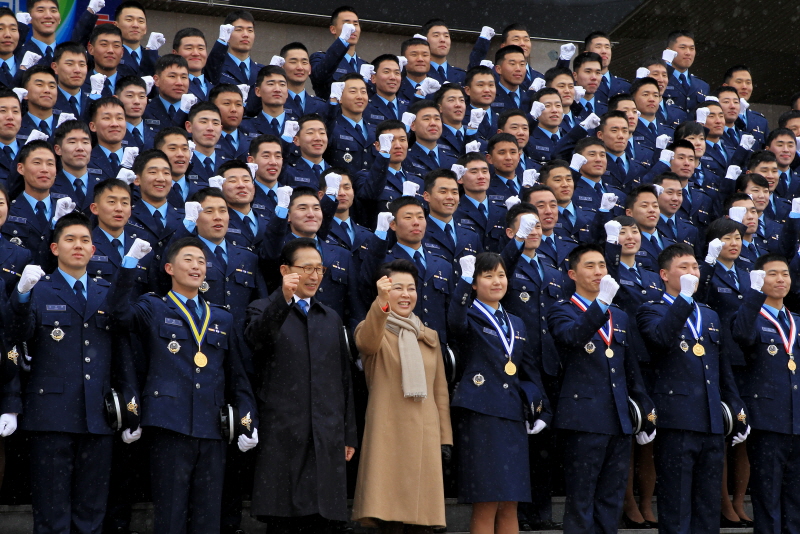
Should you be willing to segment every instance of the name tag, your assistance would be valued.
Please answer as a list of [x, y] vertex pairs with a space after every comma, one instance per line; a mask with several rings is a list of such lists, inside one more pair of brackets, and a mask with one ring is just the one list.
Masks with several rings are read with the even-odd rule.
[[26, 218], [19, 217], [15, 216], [8, 216], [7, 220], [10, 222], [14, 222], [22, 224], [26, 224]]
[[590, 202], [594, 200], [592, 199], [594, 198], [590, 197], [579, 196], [579, 201], [588, 201]]
[[635, 285], [633, 281], [621, 279], [620, 282], [621, 285], [632, 286], [634, 286]]
[[306, 183], [310, 183], [310, 178], [300, 177], [296, 177], [293, 179], [297, 182]]
[[253, 209], [262, 210], [266, 209], [266, 206], [261, 204], [257, 204], [255, 203], [252, 205]]
[[475, 222], [470, 219], [461, 219], [461, 221], [460, 221], [462, 224], [473, 225], [474, 223]]
[[371, 119], [380, 120], [382, 120], [381, 121], [385, 119], [385, 117], [381, 115], [375, 115], [371, 114], [370, 117]]
[[777, 332], [774, 328], [766, 327], [762, 326], [762, 331], [766, 332], [771, 333], [777, 334]]
[[160, 120], [152, 119], [145, 119], [144, 122], [146, 125], [150, 125], [159, 126], [160, 124]]
[[496, 337], [498, 337], [498, 336], [497, 332], [493, 329], [487, 328], [489, 327], [484, 327], [483, 330], [484, 333], [492, 335]]
[[348, 71], [346, 69], [338, 68], [336, 70], [337, 73], [346, 74]]
[[343, 140], [352, 141], [354, 141], [354, 138], [351, 136], [340, 134], [339, 138]]
[[88, 173], [91, 174], [102, 174], [102, 169], [88, 168]]
[[550, 151], [550, 147], [548, 147], [536, 145], [535, 149], [543, 151], [548, 152]]
[[101, 256], [95, 255], [91, 257], [92, 262], [93, 261], [104, 262], [108, 262], [108, 257], [106, 256]]
[[170, 318], [165, 318], [165, 324], [167, 324], [179, 326], [183, 326], [183, 324], [181, 320]]
[[439, 249], [441, 248], [437, 245], [432, 243], [424, 243], [424, 246], [434, 249]]
[[66, 197], [69, 195], [58, 193], [51, 193], [51, 198], [57, 199]]
[[240, 229], [230, 228], [229, 227], [227, 233], [231, 233], [240, 234], [243, 232]]
[[521, 273], [515, 273], [515, 277], [518, 278], [523, 279], [527, 279], [527, 277]]
[[645, 251], [639, 251], [635, 254], [638, 256], [646, 256], [647, 254], [647, 252]]
[[721, 293], [733, 293], [732, 288], [718, 287], [718, 292]]
[[505, 201], [505, 197], [502, 195], [490, 195], [487, 197], [491, 200]]
[[644, 141], [645, 137], [643, 136], [634, 136], [634, 140], [637, 141]]
[[46, 311], [66, 311], [66, 305], [46, 305]]

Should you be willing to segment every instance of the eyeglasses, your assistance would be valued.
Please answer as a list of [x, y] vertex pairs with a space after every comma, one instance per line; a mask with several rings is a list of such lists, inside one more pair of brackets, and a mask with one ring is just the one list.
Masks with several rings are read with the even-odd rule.
[[304, 273], [309, 275], [315, 272], [319, 275], [324, 275], [327, 271], [327, 267], [323, 266], [302, 266], [292, 265], [291, 267], [302, 269]]

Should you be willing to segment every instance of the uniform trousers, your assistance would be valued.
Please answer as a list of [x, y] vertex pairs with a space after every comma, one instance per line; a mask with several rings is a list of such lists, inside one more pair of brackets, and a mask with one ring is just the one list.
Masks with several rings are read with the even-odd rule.
[[746, 442], [751, 466], [750, 482], [754, 515], [754, 533], [759, 534], [800, 533], [800, 436], [753, 429]]

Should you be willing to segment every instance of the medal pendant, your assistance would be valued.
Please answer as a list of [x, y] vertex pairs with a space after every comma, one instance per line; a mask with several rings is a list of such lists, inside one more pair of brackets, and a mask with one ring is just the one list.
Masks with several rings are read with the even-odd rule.
[[177, 341], [172, 341], [168, 343], [167, 347], [170, 352], [174, 354], [175, 354], [180, 351], [181, 346], [180, 345]]
[[210, 287], [207, 281], [204, 280], [199, 288], [200, 291], [204, 293], [208, 291], [210, 288]]
[[767, 349], [767, 352], [772, 356], [776, 355], [778, 352], [777, 346], [775, 345], [769, 345]]
[[530, 296], [529, 293], [525, 292], [521, 292], [519, 296], [520, 300], [524, 303], [526, 303], [530, 300]]
[[595, 350], [596, 348], [593, 342], [591, 341], [584, 346], [585, 350], [588, 354], [592, 354]]
[[605, 354], [608, 359], [613, 358], [614, 354], [614, 352], [610, 347], [605, 350]]
[[689, 348], [689, 346], [687, 342], [685, 341], [681, 341], [679, 345], [680, 349], [684, 352], [688, 352]]
[[699, 342], [695, 344], [693, 348], [693, 352], [696, 356], [701, 357], [705, 355], [705, 349]]
[[517, 370], [516, 366], [510, 359], [506, 364], [504, 369], [506, 374], [509, 375], [515, 375]]
[[797, 366], [794, 360], [792, 359], [791, 358], [788, 362], [788, 368], [793, 372], [796, 370]]
[[485, 378], [479, 373], [480, 374], [476, 374], [473, 378], [473, 383], [477, 386], [482, 386], [485, 382]]
[[57, 342], [61, 341], [64, 337], [64, 332], [60, 327], [56, 326], [51, 332], [51, 338]]
[[196, 366], [202, 368], [207, 365], [208, 361], [207, 357], [201, 352], [199, 351], [195, 354], [194, 358], [194, 362]]

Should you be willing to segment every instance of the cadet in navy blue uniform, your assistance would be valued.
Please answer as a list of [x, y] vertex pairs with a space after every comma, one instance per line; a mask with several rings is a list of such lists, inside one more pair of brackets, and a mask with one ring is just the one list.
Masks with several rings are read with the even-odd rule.
[[649, 72], [648, 76], [656, 80], [661, 98], [656, 115], [658, 123], [676, 128], [682, 123], [687, 121], [688, 113], [663, 96], [669, 83], [668, 65], [663, 59], [652, 57], [644, 61], [641, 65], [642, 68], [646, 68]]
[[562, 159], [569, 158], [576, 142], [587, 135], [587, 131], [581, 125], [577, 124], [569, 130], [561, 128], [563, 117], [563, 109], [560, 95], [557, 89], [546, 87], [535, 93], [532, 98], [533, 102], [539, 102], [544, 108], [537, 117], [538, 125], [531, 133], [526, 149], [530, 157], [539, 163], [554, 159]]
[[[567, 259], [571, 251], [578, 245], [577, 241], [568, 236], [555, 232], [561, 216], [558, 212], [558, 206], [556, 197], [551, 189], [541, 184], [535, 184], [531, 187], [524, 189], [521, 196], [522, 200], [536, 206], [541, 223], [542, 236], [541, 243], [536, 250], [542, 261], [551, 267], [566, 273], [569, 267]], [[565, 279], [564, 291], [569, 292], [573, 290], [571, 280]]]
[[499, 113], [493, 111], [491, 105], [496, 97], [496, 83], [493, 69], [480, 65], [469, 69], [463, 85], [469, 100], [469, 106], [464, 118], [465, 126], [470, 123], [474, 114], [478, 113], [481, 117], [473, 126], [477, 126], [478, 139], [487, 140], [497, 133]]
[[643, 177], [647, 174], [648, 168], [627, 155], [626, 150], [629, 145], [630, 132], [628, 120], [624, 112], [618, 111], [610, 111], [603, 116], [596, 134], [598, 138], [602, 140], [606, 150], [607, 160], [606, 172], [604, 176], [603, 181], [627, 193], [642, 183]]
[[250, 85], [246, 108], [246, 115], [252, 116], [259, 112], [259, 100], [255, 93], [256, 81], [258, 74], [263, 66], [252, 59], [251, 54], [255, 40], [254, 19], [252, 14], [245, 10], [229, 11], [220, 28], [219, 39], [215, 42], [208, 56], [206, 67], [210, 81], [215, 84], [226, 83], [237, 85], [243, 84]]
[[458, 154], [450, 149], [450, 145], [439, 143], [443, 128], [441, 114], [436, 104], [432, 101], [426, 100], [413, 104], [408, 111], [416, 116], [412, 123], [411, 130], [414, 134], [415, 141], [409, 148], [407, 157], [411, 172], [423, 178], [430, 171], [442, 168], [449, 169], [456, 162]]
[[21, 189], [22, 185], [16, 169], [16, 159], [25, 140], [17, 136], [22, 122], [21, 104], [16, 94], [10, 88], [0, 87], [0, 113], [4, 126], [0, 139], [0, 181], [10, 189], [12, 185], [17, 184], [17, 188]]
[[736, 262], [736, 266], [748, 272], [753, 269], [754, 262], [762, 255], [768, 253], [767, 249], [756, 235], [759, 225], [758, 213], [752, 198], [744, 193], [736, 192], [729, 197], [723, 206], [723, 211], [727, 217], [743, 225], [742, 242], [742, 248]]
[[160, 129], [151, 124], [147, 124], [143, 118], [144, 112], [147, 105], [147, 86], [141, 77], [128, 76], [120, 79], [117, 83], [115, 89], [115, 95], [122, 103], [125, 111], [126, 129], [124, 141], [125, 146], [136, 147], [141, 151], [153, 148], [155, 138]]
[[[62, 216], [53, 234], [52, 253], [58, 257], [58, 269], [47, 276], [38, 265], [27, 265], [10, 300], [15, 314], [13, 329], [20, 340], [27, 340], [32, 355], [31, 372], [23, 398], [24, 406], [21, 428], [29, 432], [34, 523], [34, 532], [101, 532], [106, 505], [111, 464], [112, 437], [115, 429], [124, 430], [121, 438], [129, 444], [139, 438], [140, 397], [129, 353], [119, 348], [119, 325], [112, 320], [110, 284], [101, 278], [89, 278], [86, 268], [94, 250], [88, 218], [79, 212]], [[105, 402], [113, 389], [118, 393], [123, 419], [109, 418]]]
[[[610, 98], [619, 94], [629, 93], [631, 84], [626, 80], [610, 73], [610, 64], [612, 56], [612, 46], [608, 36], [605, 32], [599, 31], [593, 31], [585, 38], [584, 43], [583, 50], [596, 53], [601, 56], [602, 60], [601, 79], [596, 94], [597, 101], [603, 103], [608, 103]], [[568, 59], [567, 64], [562, 66], [568, 66]]]
[[117, 177], [122, 161], [124, 153], [124, 139], [127, 134], [124, 108], [118, 98], [111, 96], [91, 101], [89, 115], [90, 119], [89, 128], [96, 134], [97, 142], [96, 146], [92, 149], [91, 158], [88, 165], [88, 171], [91, 182], [98, 176], [103, 180]]
[[[81, 89], [85, 94], [93, 91], [91, 76], [99, 74], [105, 77], [99, 87], [101, 96], [114, 96], [116, 82], [122, 77], [136, 75], [134, 68], [121, 62], [123, 55], [119, 52], [109, 54], [108, 50], [123, 50], [121, 30], [114, 24], [100, 24], [91, 29], [88, 39], [84, 40], [80, 37], [81, 44], [86, 44], [89, 58], [89, 70], [85, 81]], [[75, 34], [72, 39], [77, 41]]]
[[371, 62], [376, 72], [370, 77], [376, 93], [369, 99], [369, 103], [364, 112], [364, 120], [369, 124], [377, 125], [386, 120], [401, 120], [411, 102], [404, 99], [399, 98], [397, 94], [403, 79], [397, 56], [390, 54], [383, 54]]
[[27, 139], [33, 130], [37, 130], [51, 137], [58, 121], [58, 114], [54, 112], [58, 91], [54, 72], [49, 66], [37, 65], [26, 70], [22, 76], [21, 87], [27, 90], [28, 94], [25, 99], [27, 103], [27, 112], [22, 118], [21, 126], [18, 135], [20, 139]]
[[[0, 234], [0, 277], [3, 281], [7, 296], [16, 285], [25, 266], [31, 263], [31, 251], [14, 242], [9, 241], [8, 236]], [[0, 184], [0, 212], [2, 215], [0, 228], [7, 222], [7, 218], [10, 211], [11, 203], [7, 190]]]
[[340, 81], [344, 75], [353, 73], [359, 74], [361, 66], [367, 62], [356, 55], [356, 48], [361, 32], [358, 15], [351, 6], [339, 6], [331, 15], [329, 30], [332, 35], [338, 36], [333, 42], [326, 52], [314, 52], [310, 57], [312, 86], [316, 95], [324, 99], [328, 99], [332, 83]]
[[[255, 184], [255, 194], [252, 203], [252, 208], [258, 216], [268, 222], [274, 217], [277, 200], [277, 190], [280, 186], [279, 179], [282, 174], [284, 161], [281, 142], [280, 138], [270, 135], [262, 135], [255, 138], [250, 142], [248, 162], [258, 166], [254, 176]], [[259, 237], [258, 232], [255, 237]]]
[[91, 151], [91, 133], [86, 123], [76, 120], [65, 121], [65, 122], [56, 129], [54, 148], [56, 154], [60, 157], [61, 169], [57, 174], [50, 192], [53, 198], [70, 197], [76, 204], [78, 210], [88, 214], [89, 206], [92, 202], [94, 187], [100, 183], [103, 178], [99, 175], [90, 176], [88, 169]]
[[333, 165], [345, 168], [352, 174], [368, 169], [373, 162], [374, 156], [372, 145], [376, 141], [375, 128], [367, 123], [364, 119], [363, 113], [368, 103], [368, 95], [366, 83], [360, 75], [352, 73], [341, 77], [340, 82], [345, 84], [339, 106], [341, 111], [331, 125], [331, 133], [328, 146], [330, 151], [325, 159]]
[[476, 152], [470, 152], [458, 159], [458, 165], [464, 166], [465, 172], [459, 177], [459, 183], [463, 186], [464, 196], [460, 198], [459, 205], [454, 217], [457, 222], [471, 226], [483, 240], [483, 249], [487, 251], [500, 252], [503, 248], [507, 240], [505, 232], [505, 218], [507, 209], [504, 202], [506, 197], [499, 194], [486, 194], [490, 186], [491, 175], [489, 167], [483, 154]]
[[[188, 197], [202, 187], [197, 183], [199, 179], [198, 174], [190, 173], [193, 154], [189, 142], [189, 135], [184, 128], [168, 127], [159, 131], [154, 140], [154, 148], [164, 153], [168, 159], [172, 181], [167, 186], [167, 201], [171, 207], [182, 209]], [[135, 203], [140, 192], [134, 188], [133, 194]]]
[[428, 76], [436, 80], [443, 85], [446, 81], [451, 83], [464, 84], [466, 74], [464, 70], [449, 63], [447, 57], [451, 49], [451, 39], [448, 27], [445, 21], [441, 19], [434, 18], [426, 22], [420, 29], [420, 34], [425, 36], [430, 44], [431, 54], [431, 65]]
[[313, 113], [326, 117], [330, 107], [326, 101], [319, 97], [308, 94], [305, 89], [305, 84], [311, 75], [311, 68], [308, 50], [304, 44], [296, 41], [283, 46], [279, 54], [284, 60], [284, 66], [288, 88], [288, 97], [286, 105], [296, 117], [301, 117], [306, 114]]
[[238, 448], [245, 453], [258, 443], [258, 418], [254, 397], [240, 358], [240, 338], [232, 315], [221, 306], [208, 303], [198, 292], [206, 273], [206, 258], [202, 243], [198, 238], [188, 237], [176, 241], [170, 246], [166, 270], [172, 281], [172, 289], [163, 298], [151, 293], [135, 299], [132, 290], [138, 259], [151, 251], [148, 243], [137, 240], [123, 260], [123, 265], [112, 293], [112, 318], [128, 329], [139, 334], [149, 357], [146, 380], [143, 389], [143, 424], [150, 434], [151, 483], [155, 513], [154, 532], [163, 533], [187, 531], [200, 532], [218, 532], [220, 520], [220, 505], [227, 442], [221, 431], [220, 410], [228, 404], [236, 408], [232, 441], [238, 436]]
[[0, 12], [0, 19], [7, 17], [10, 19], [0, 22], [7, 32], [8, 38], [7, 43], [3, 48], [3, 56], [7, 56], [4, 61], [6, 68], [0, 70], [0, 84], [6, 88], [11, 89], [19, 86], [19, 81], [24, 71], [19, 68], [25, 53], [21, 48], [20, 45], [24, 38], [20, 29], [25, 26], [16, 20], [14, 11], [5, 6]]
[[[524, 67], [524, 79], [522, 86], [526, 91], [535, 79], [543, 77], [541, 73], [532, 68], [528, 64], [530, 59], [531, 47], [531, 39], [527, 29], [523, 24], [517, 23], [512, 23], [505, 27], [501, 33], [502, 38], [501, 47], [506, 47], [512, 45], [520, 47], [522, 49], [525, 60]], [[484, 27], [471, 52], [468, 68], [470, 70], [480, 65], [480, 62], [485, 59], [489, 51], [492, 37], [496, 34], [493, 29], [489, 27]], [[500, 78], [496, 74], [495, 78]]]
[[788, 214], [791, 209], [791, 198], [780, 197], [776, 192], [780, 177], [776, 154], [768, 150], [753, 152], [747, 163], [747, 169], [748, 173], [760, 175], [768, 181], [769, 201], [763, 210], [764, 222], [773, 221], [780, 225], [784, 225]]
[[655, 459], [659, 492], [659, 530], [660, 534], [681, 532], [706, 533], [719, 531], [721, 477], [723, 465], [725, 427], [721, 402], [725, 402], [731, 411], [735, 436], [734, 445], [745, 440], [749, 431], [746, 409], [740, 398], [731, 369], [729, 355], [719, 350], [722, 324], [717, 314], [707, 306], [697, 303], [693, 297], [697, 288], [699, 271], [693, 250], [685, 244], [677, 244], [666, 248], [659, 256], [660, 275], [667, 288], [662, 300], [643, 304], [637, 315], [637, 323], [648, 348], [655, 373], [655, 382], [652, 393], [659, 415], [659, 437], [655, 444]]
[[576, 98], [572, 106], [573, 116], [577, 121], [582, 121], [593, 113], [598, 116], [602, 116], [609, 108], [606, 104], [595, 99], [595, 95], [599, 87], [602, 76], [602, 57], [594, 52], [582, 52], [573, 59], [573, 76], [575, 85], [583, 88], [585, 92], [583, 96], [578, 97], [576, 92]]
[[645, 77], [636, 79], [631, 86], [630, 91], [637, 109], [640, 114], [633, 136], [634, 142], [641, 143], [648, 151], [655, 151], [657, 147], [657, 138], [666, 135], [671, 138], [675, 137], [674, 129], [671, 125], [659, 122], [658, 117], [659, 103], [661, 99], [658, 83], [654, 78]]
[[293, 138], [294, 145], [299, 148], [299, 158], [285, 170], [282, 184], [294, 187], [303, 186], [307, 187], [318, 188], [321, 174], [330, 167], [323, 157], [328, 147], [328, 139], [326, 125], [321, 116], [314, 114], [307, 114], [297, 121], [298, 129]]
[[286, 74], [283, 68], [273, 65], [267, 65], [260, 70], [256, 78], [256, 88], [254, 97], [259, 105], [253, 117], [248, 118], [242, 122], [241, 129], [251, 138], [266, 134], [282, 137], [288, 154], [292, 137], [291, 133], [287, 126], [287, 121], [297, 121], [297, 117], [291, 109], [286, 107], [288, 96]]
[[739, 116], [736, 120], [736, 127], [741, 131], [754, 136], [759, 146], [764, 146], [768, 144], [765, 138], [770, 130], [768, 124], [767, 119], [759, 112], [749, 109], [749, 104], [744, 105], [751, 100], [753, 89], [753, 82], [752, 75], [748, 66], [742, 64], [738, 64], [729, 68], [723, 76], [723, 86], [731, 86], [736, 89], [740, 98], [746, 102], [741, 102], [742, 106]]
[[576, 207], [584, 211], [590, 220], [595, 217], [591, 212], [597, 212], [602, 209], [612, 212], [615, 216], [622, 214], [622, 207], [626, 205], [626, 194], [619, 189], [604, 181], [608, 164], [605, 147], [599, 139], [592, 137], [588, 137], [581, 140], [576, 144], [570, 168], [574, 171], [573, 176], [575, 187], [572, 200]]
[[503, 202], [510, 197], [519, 195], [522, 189], [522, 180], [518, 178], [516, 172], [522, 152], [516, 137], [508, 133], [498, 133], [491, 138], [487, 146], [486, 162], [493, 167], [493, 171], [488, 191], [492, 195], [496, 195]]
[[[611, 303], [620, 286], [607, 273], [603, 251], [598, 245], [581, 245], [571, 252], [569, 276], [576, 284], [576, 292], [570, 300], [557, 303], [549, 310], [548, 324], [564, 367], [560, 398], [555, 412], [554, 427], [561, 430], [561, 442], [563, 448], [567, 499], [564, 520], [564, 529], [568, 532], [614, 532], [619, 519], [627, 478], [631, 447], [630, 436], [637, 431], [637, 440], [641, 445], [655, 439], [656, 411], [644, 387], [635, 356], [628, 347], [628, 315]], [[641, 429], [633, 427], [629, 409], [629, 395], [639, 407], [643, 421]]]
[[[456, 410], [455, 438], [458, 451], [459, 501], [473, 504], [471, 523], [473, 530], [509, 532], [518, 530], [517, 502], [530, 502], [531, 493], [526, 433], [538, 433], [551, 423], [552, 416], [540, 377], [539, 364], [523, 321], [505, 310], [500, 301], [505, 296], [508, 284], [503, 258], [497, 253], [481, 253], [476, 257], [466, 256], [460, 260], [462, 273], [448, 310], [448, 325], [461, 358], [464, 372], [455, 389], [452, 405]], [[529, 231], [536, 216], [529, 214], [522, 223]]]
[[786, 259], [778, 255], [769, 254], [759, 258], [750, 274], [750, 280], [741, 282], [750, 285], [750, 289], [746, 289], [743, 304], [734, 318], [732, 328], [733, 336], [744, 352], [747, 365], [741, 388], [742, 396], [753, 419], [753, 432], [746, 442], [750, 461], [755, 532], [792, 532], [800, 526], [795, 490], [800, 482], [797, 463], [791, 460], [792, 447], [800, 432], [800, 413], [795, 359], [798, 343], [797, 326], [800, 322], [800, 316], [789, 311], [783, 304], [791, 286], [789, 267]]
[[712, 101], [705, 101], [700, 104], [697, 113], [704, 114], [709, 111], [704, 124], [706, 131], [706, 149], [701, 161], [706, 163], [708, 170], [716, 175], [721, 180], [726, 176], [728, 167], [735, 164], [744, 170], [746, 161], [752, 153], [752, 150], [746, 148], [741, 143], [735, 147], [722, 141], [725, 125], [724, 115], [719, 103]]
[[[114, 12], [114, 21], [121, 31], [123, 44], [123, 54], [121, 63], [131, 68], [137, 76], [152, 76], [154, 72], [154, 65], [158, 58], [158, 46], [154, 39], [152, 32], [147, 43], [147, 48], [141, 46], [141, 41], [147, 32], [147, 16], [144, 8], [137, 0], [128, 0], [121, 3]], [[156, 47], [151, 50], [151, 45]]]
[[[61, 18], [57, 1], [53, 0], [34, 0], [26, 6], [31, 16], [30, 29], [26, 24], [19, 23], [19, 30], [20, 36], [18, 48], [24, 58], [25, 53], [29, 51], [42, 57], [36, 65], [47, 65], [51, 64], [54, 48], [56, 44], [56, 33], [61, 22]], [[30, 33], [30, 39], [27, 38]]]
[[[355, 222], [351, 215], [354, 207], [355, 192], [351, 178], [343, 168], [331, 167], [321, 175], [319, 191], [321, 202], [330, 202], [330, 197], [334, 195], [337, 201], [335, 214], [331, 223], [330, 230], [328, 237], [330, 242], [335, 243], [352, 252], [360, 251], [364, 243], [372, 233], [365, 227]], [[358, 258], [358, 253], [353, 256], [355, 262]], [[336, 175], [340, 177], [337, 185]]]
[[182, 56], [188, 62], [189, 82], [188, 93], [197, 97], [199, 101], [207, 100], [211, 90], [215, 85], [211, 78], [207, 65], [207, 41], [203, 32], [196, 28], [189, 27], [177, 30], [172, 43], [172, 53]]
[[658, 259], [660, 253], [669, 246], [676, 243], [673, 239], [660, 233], [657, 226], [660, 219], [659, 203], [657, 191], [653, 185], [645, 184], [634, 189], [628, 197], [626, 204], [626, 215], [631, 217], [635, 220], [641, 236], [641, 243], [640, 248], [636, 253], [637, 263], [641, 263], [643, 268], [655, 273], [659, 272]]
[[[419, 90], [427, 78], [430, 68], [430, 45], [425, 39], [414, 37], [401, 42], [401, 57], [407, 58], [407, 63], [402, 71], [404, 75], [398, 88], [397, 95], [411, 104], [430, 97], [431, 92]], [[436, 83], [433, 84], [433, 88], [437, 88]], [[431, 77], [431, 81], [436, 82]]]
[[53, 63], [58, 85], [57, 96], [54, 111], [61, 113], [72, 113], [77, 119], [88, 120], [89, 94], [83, 91], [82, 87], [88, 72], [85, 49], [76, 43], [69, 42], [60, 44], [56, 48]]
[[230, 216], [227, 228], [226, 238], [234, 245], [254, 251], [262, 239], [266, 228], [267, 219], [263, 214], [258, 212], [250, 206], [253, 201], [256, 186], [250, 169], [246, 164], [238, 160], [233, 160], [225, 163], [219, 170], [220, 175], [224, 180], [221, 188], [228, 207]]
[[703, 102], [710, 91], [709, 85], [704, 81], [688, 72], [694, 62], [696, 54], [694, 34], [686, 30], [679, 30], [669, 33], [667, 40], [667, 48], [665, 52], [670, 51], [675, 53], [675, 57], [671, 61], [668, 69], [669, 75], [669, 82], [664, 93], [668, 103], [672, 103], [687, 111], [692, 111], [699, 103]]
[[527, 91], [529, 84], [525, 86], [527, 61], [524, 55], [524, 50], [520, 47], [513, 44], [499, 48], [495, 55], [494, 67], [497, 74], [497, 92], [495, 100], [492, 104], [493, 112], [498, 113], [511, 109], [518, 109], [527, 110], [532, 106]]
[[657, 176], [652, 183], [659, 193], [658, 198], [660, 214], [657, 226], [659, 233], [678, 243], [684, 243], [695, 248], [697, 257], [701, 255], [702, 239], [699, 235], [699, 229], [688, 221], [677, 216], [678, 211], [682, 204], [682, 193], [681, 182], [678, 176], [670, 171]]
[[186, 131], [191, 135], [195, 146], [191, 161], [191, 176], [197, 175], [197, 179], [189, 178], [196, 186], [206, 187], [210, 178], [218, 175], [218, 168], [231, 158], [222, 151], [217, 149], [222, 129], [222, 124], [219, 109], [212, 102], [199, 102], [193, 106], [189, 112], [185, 126]]
[[590, 225], [593, 221], [593, 212], [578, 208], [572, 201], [575, 186], [573, 179], [573, 174], [568, 162], [561, 160], [554, 160], [543, 165], [540, 172], [539, 183], [549, 188], [556, 198], [558, 211], [558, 219], [554, 225], [556, 235], [576, 241], [590, 241]]
[[[784, 127], [780, 127], [770, 132], [766, 140], [765, 148], [775, 154], [779, 173], [779, 182], [775, 189], [775, 193], [780, 197], [785, 198], [791, 198], [796, 197], [800, 188], [800, 179], [797, 172], [791, 168], [797, 153], [797, 141], [790, 138], [794, 137], [794, 133], [789, 129], [785, 127], [785, 122], [788, 122], [788, 118], [784, 118]], [[794, 113], [800, 117], [800, 113], [794, 112], [787, 112], [785, 115]]]
[[477, 128], [471, 128], [463, 124], [466, 113], [466, 95], [462, 85], [450, 83], [440, 88], [434, 95], [434, 100], [441, 114], [442, 128], [442, 133], [438, 141], [440, 145], [444, 145], [457, 156], [464, 154], [466, 145], [477, 138]]
[[143, 119], [146, 126], [151, 126], [158, 130], [172, 126], [184, 128], [188, 111], [182, 104], [182, 97], [187, 93], [189, 85], [188, 76], [188, 63], [183, 57], [176, 54], [168, 54], [159, 58], [155, 66], [154, 82], [159, 94], [150, 101], [145, 108]]
[[211, 90], [208, 98], [210, 102], [216, 105], [220, 112], [222, 127], [221, 137], [218, 143], [218, 150], [229, 159], [238, 159], [246, 163], [250, 139], [240, 127], [243, 119], [244, 108], [242, 94], [238, 87], [231, 84], [221, 84], [216, 86]]

